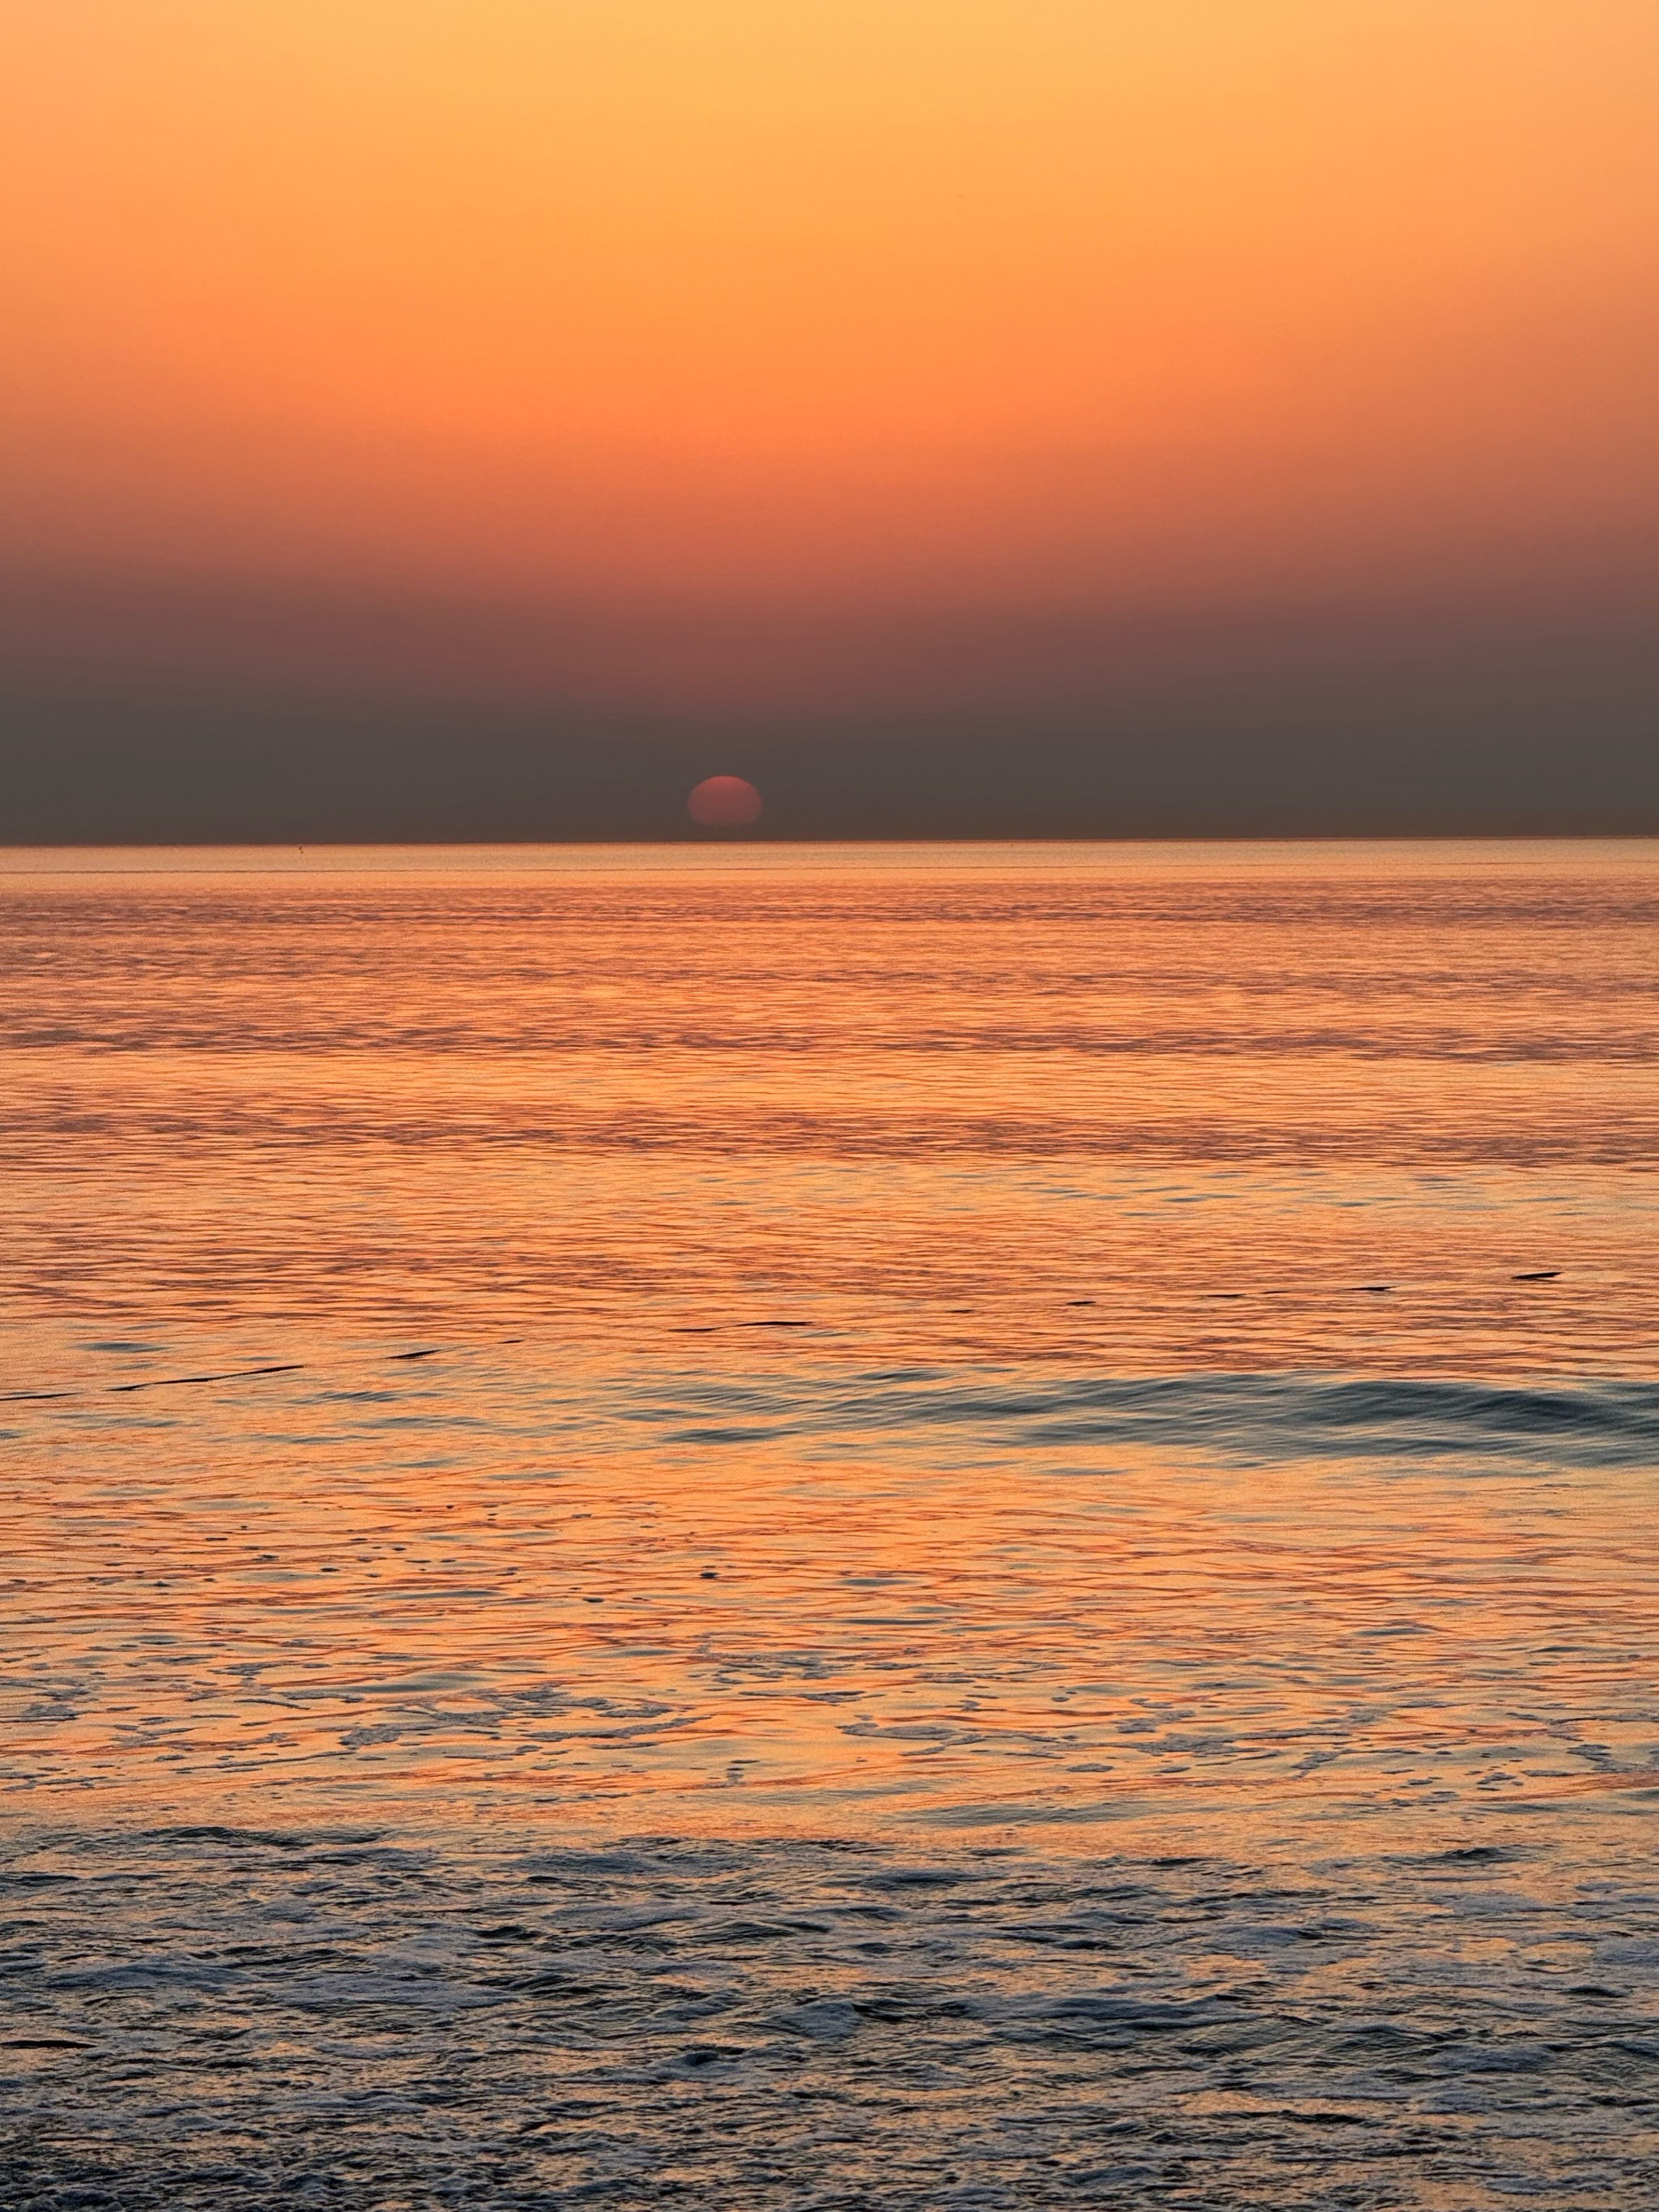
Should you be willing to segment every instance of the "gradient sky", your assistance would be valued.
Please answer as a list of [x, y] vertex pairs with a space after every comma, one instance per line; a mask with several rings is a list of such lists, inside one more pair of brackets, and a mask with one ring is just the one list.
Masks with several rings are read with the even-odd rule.
[[1156, 695], [1224, 750], [1229, 699], [1259, 728], [1313, 650], [1334, 726], [1386, 676], [1401, 730], [1495, 732], [1515, 690], [1494, 678], [1513, 641], [1550, 636], [1554, 667], [1618, 669], [1607, 712], [1638, 750], [1659, 684], [1641, 653], [1659, 561], [1659, 9], [1645, 0], [12, 0], [0, 6], [0, 140], [7, 146], [0, 568], [10, 585], [3, 673], [31, 759], [94, 703], [112, 738], [173, 700], [282, 704], [299, 736], [343, 702], [398, 708], [542, 714], [560, 743], [605, 724], [704, 748], [836, 735], [986, 745], [1018, 722], [1035, 740], [1132, 746]]

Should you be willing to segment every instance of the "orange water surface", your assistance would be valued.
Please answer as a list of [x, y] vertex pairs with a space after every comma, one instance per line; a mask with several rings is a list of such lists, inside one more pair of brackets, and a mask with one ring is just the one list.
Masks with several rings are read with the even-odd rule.
[[4, 1771], [13, 1817], [363, 1815], [621, 1828], [1252, 1832], [1358, 1818], [1415, 1829], [1547, 1802], [1559, 1820], [1652, 1781], [1653, 1183], [1659, 858], [1641, 845], [14, 854], [0, 878], [7, 946], [7, 1539], [13, 1645]]

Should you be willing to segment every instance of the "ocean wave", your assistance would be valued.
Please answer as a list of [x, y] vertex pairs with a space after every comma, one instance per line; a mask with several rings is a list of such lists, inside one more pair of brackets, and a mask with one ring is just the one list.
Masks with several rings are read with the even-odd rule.
[[1024, 1375], [921, 1370], [782, 1382], [688, 1381], [651, 1408], [678, 1442], [751, 1442], [770, 1437], [937, 1428], [1054, 1448], [1089, 1444], [1162, 1445], [1246, 1463], [1265, 1457], [1406, 1457], [1473, 1455], [1593, 1467], [1659, 1465], [1659, 1384], [1611, 1378], [1530, 1387], [1471, 1380], [1219, 1373], [1138, 1377], [1067, 1376], [1034, 1381]]

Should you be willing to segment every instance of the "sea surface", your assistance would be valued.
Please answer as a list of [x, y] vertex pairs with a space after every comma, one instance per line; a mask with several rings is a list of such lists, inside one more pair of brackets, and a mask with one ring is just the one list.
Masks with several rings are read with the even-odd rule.
[[1659, 843], [118, 851], [0, 854], [0, 2202], [11, 2212], [566, 2207], [853, 2208], [1642, 2212], [1659, 2201]]

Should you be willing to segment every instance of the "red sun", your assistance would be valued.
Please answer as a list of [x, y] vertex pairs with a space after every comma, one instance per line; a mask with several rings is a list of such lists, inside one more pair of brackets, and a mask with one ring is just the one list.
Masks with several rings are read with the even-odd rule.
[[731, 775], [715, 775], [701, 781], [690, 793], [686, 804], [691, 818], [703, 828], [733, 829], [746, 827], [757, 821], [762, 811], [761, 796], [754, 786], [744, 779]]

